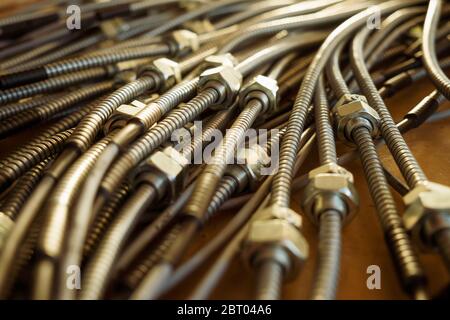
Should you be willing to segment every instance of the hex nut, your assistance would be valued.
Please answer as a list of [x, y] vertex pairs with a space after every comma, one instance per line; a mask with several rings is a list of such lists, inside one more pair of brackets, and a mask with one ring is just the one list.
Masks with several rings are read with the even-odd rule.
[[[160, 202], [165, 203], [172, 200], [182, 191], [185, 186], [189, 161], [174, 148], [170, 146], [155, 152], [147, 158], [143, 164], [139, 167], [135, 175], [136, 179], [136, 183], [140, 183], [142, 178], [145, 179], [149, 176], [145, 173], [149, 173], [153, 174], [148, 182], [153, 185], [160, 196], [163, 200]], [[164, 190], [158, 190], [161, 184], [159, 181], [155, 183], [152, 181], [154, 176], [161, 179], [168, 185], [168, 189]]]
[[179, 63], [170, 59], [166, 58], [159, 58], [154, 60], [151, 64], [145, 67], [139, 72], [140, 76], [144, 75], [146, 73], [150, 73], [152, 72], [157, 74], [162, 82], [159, 89], [160, 92], [164, 92], [173, 86], [181, 81], [182, 77], [181, 73], [181, 69]]
[[[279, 88], [276, 80], [262, 75], [257, 75], [246, 85], [245, 85], [241, 91], [239, 101], [242, 108], [247, 104], [249, 100], [254, 99], [259, 99], [263, 105], [265, 105], [263, 112], [270, 114], [276, 112], [277, 110], [279, 99], [279, 93], [278, 95]], [[267, 99], [261, 99], [260, 96], [261, 92]]]
[[320, 214], [326, 210], [330, 209], [337, 210], [341, 213], [343, 221], [347, 223], [352, 219], [357, 212], [359, 207], [359, 197], [353, 183], [353, 175], [345, 169], [335, 164], [327, 164], [310, 171], [309, 176], [309, 181], [303, 192], [302, 201], [302, 209], [311, 219], [314, 223], [318, 224]]
[[433, 248], [433, 236], [439, 231], [445, 228], [450, 228], [450, 188], [446, 186], [437, 183], [427, 182], [416, 187], [406, 194], [403, 199], [406, 207], [403, 217], [405, 227], [411, 235], [412, 239], [418, 244], [421, 249], [428, 250]]
[[103, 128], [105, 135], [111, 132], [115, 129], [123, 128], [127, 123], [128, 121], [137, 116], [140, 111], [144, 109], [147, 105], [137, 100], [133, 100], [130, 104], [124, 104], [118, 107], [113, 113], [105, 124]]
[[267, 207], [263, 209], [257, 213], [257, 219], [259, 220], [280, 219], [284, 220], [288, 222], [295, 227], [300, 230], [302, 223], [302, 217], [298, 213], [293, 210], [289, 208], [272, 205]]
[[250, 189], [253, 190], [258, 186], [262, 179], [263, 175], [262, 170], [270, 165], [271, 160], [264, 147], [263, 147], [258, 144], [254, 144], [249, 147], [239, 149], [237, 156], [237, 163], [243, 168], [247, 175], [249, 183]]
[[354, 129], [363, 125], [367, 127], [373, 137], [377, 136], [379, 132], [379, 126], [380, 118], [377, 112], [372, 108], [362, 99], [358, 99], [351, 102], [339, 105], [338, 103], [333, 110], [333, 113], [337, 135], [339, 139], [350, 145], [353, 145], [353, 140], [351, 136], [352, 132]]
[[231, 67], [235, 67], [238, 63], [237, 59], [231, 54], [230, 53], [226, 53], [226, 54], [215, 55], [211, 55], [205, 58], [203, 64], [204, 70], [212, 68], [215, 68], [224, 65], [226, 65]]
[[343, 94], [338, 100], [335, 105], [335, 108], [339, 106], [347, 104], [355, 101], [359, 101], [363, 102], [368, 103], [368, 102], [365, 96], [356, 94]]
[[222, 66], [206, 70], [200, 75], [198, 87], [199, 92], [208, 88], [217, 88], [217, 85], [224, 89], [225, 93], [220, 97], [218, 101], [214, 103], [211, 107], [213, 109], [225, 109], [231, 106], [235, 99], [241, 87], [242, 81], [242, 76], [240, 72], [236, 69], [232, 67], [224, 65]]
[[198, 49], [200, 45], [198, 35], [190, 30], [183, 29], [181, 30], [177, 30], [173, 32], [172, 31], [172, 36], [173, 40], [177, 43], [179, 52], [180, 52], [184, 51], [188, 49], [194, 51], [198, 50]]
[[243, 242], [242, 256], [246, 264], [250, 267], [254, 266], [255, 262], [258, 260], [258, 256], [262, 254], [267, 250], [276, 247], [285, 251], [289, 259], [285, 260], [283, 259], [277, 261], [283, 264], [285, 275], [285, 279], [289, 281], [295, 279], [301, 268], [309, 253], [309, 248], [306, 240], [297, 228], [285, 220], [281, 219], [271, 219], [267, 220], [257, 220], [251, 223], [246, 237]]

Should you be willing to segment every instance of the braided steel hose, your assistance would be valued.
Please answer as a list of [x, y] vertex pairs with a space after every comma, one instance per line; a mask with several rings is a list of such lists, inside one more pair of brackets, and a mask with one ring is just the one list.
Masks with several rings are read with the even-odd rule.
[[354, 141], [358, 148], [371, 195], [373, 199], [384, 233], [387, 243], [396, 266], [398, 269], [402, 283], [407, 291], [417, 292], [422, 289], [425, 281], [425, 276], [413, 246], [403, 224], [401, 217], [398, 215], [394, 200], [388, 186], [378, 154], [370, 133], [366, 127], [360, 127], [352, 130], [352, 136]]
[[30, 110], [26, 110], [1, 122], [0, 123], [0, 139], [12, 134], [24, 128], [32, 125], [44, 123], [45, 121], [50, 120], [53, 116], [66, 110], [80, 102], [99, 96], [111, 90], [115, 84], [113, 81], [105, 81], [83, 88], [61, 96], [56, 99], [38, 107]]
[[321, 214], [319, 222], [320, 229], [319, 233], [318, 264], [317, 271], [311, 298], [314, 300], [330, 300], [335, 299], [339, 279], [339, 275], [341, 251], [341, 230], [342, 220], [341, 215], [338, 211], [329, 210]]
[[279, 300], [281, 296], [281, 291], [283, 279], [283, 267], [278, 263], [272, 260], [265, 260], [258, 265], [257, 276], [257, 284], [255, 298], [257, 300]]
[[127, 201], [111, 224], [100, 243], [95, 253], [87, 265], [82, 280], [82, 287], [79, 298], [85, 300], [100, 299], [103, 295], [110, 275], [110, 271], [119, 252], [141, 213], [143, 208], [145, 208], [155, 200], [157, 195], [154, 188], [147, 184], [142, 184], [131, 197]]
[[442, 5], [442, 1], [438, 0], [430, 0], [423, 29], [422, 42], [423, 62], [431, 80], [436, 87], [446, 98], [450, 100], [450, 80], [441, 68], [437, 59], [435, 44], [434, 42], [436, 37], [436, 31], [439, 21]]
[[64, 60], [45, 65], [34, 69], [23, 71], [17, 73], [0, 76], [0, 88], [5, 89], [20, 85], [47, 79], [73, 72], [79, 71], [96, 67], [101, 67], [123, 61], [150, 57], [154, 56], [171, 54], [171, 49], [168, 45], [160, 44], [120, 50], [107, 53], [92, 55], [76, 58]]
[[115, 191], [111, 198], [106, 204], [99, 212], [92, 223], [86, 238], [83, 249], [83, 257], [86, 258], [90, 257], [92, 253], [97, 247], [100, 241], [104, 234], [105, 230], [107, 230], [116, 212], [120, 208], [130, 191], [129, 184], [125, 183]]
[[376, 89], [375, 85], [371, 79], [370, 74], [364, 62], [363, 46], [368, 35], [368, 31], [363, 28], [355, 37], [352, 44], [350, 58], [353, 71], [356, 79], [362, 91], [367, 98], [370, 104], [377, 112], [381, 119], [380, 129], [383, 137], [398, 166], [406, 180], [408, 184], [411, 188], [427, 181], [427, 179], [402, 136], [382, 98]]
[[56, 274], [56, 262], [63, 248], [63, 240], [67, 225], [69, 224], [69, 213], [71, 204], [77, 194], [79, 188], [86, 177], [89, 170], [93, 165], [103, 149], [104, 149], [111, 138], [108, 137], [103, 139], [79, 158], [67, 171], [58, 182], [55, 188], [51, 193], [42, 209], [45, 215], [44, 222], [38, 243], [38, 247], [40, 259], [37, 263], [33, 294], [33, 297], [39, 299], [48, 299], [52, 297], [52, 287]]
[[170, 138], [173, 131], [182, 127], [189, 122], [192, 121], [200, 114], [216, 101], [217, 101], [220, 95], [215, 89], [209, 88], [201, 92], [194, 98], [187, 103], [172, 111], [161, 121], [153, 127], [138, 140], [130, 146], [126, 153], [114, 163], [101, 184], [102, 195], [110, 194], [120, 184], [127, 174], [153, 151], [165, 141]]
[[0, 171], [0, 190], [4, 190], [12, 184], [17, 179], [35, 165], [55, 155], [61, 151], [65, 143], [74, 131], [70, 129], [57, 134], [56, 134], [46, 139], [43, 139], [32, 144], [8, 157], [8, 161], [3, 162]]
[[[372, 14], [372, 10], [366, 10], [351, 17], [334, 30], [327, 38], [321, 46], [310, 65], [306, 73], [299, 90], [288, 122], [287, 131], [282, 142], [280, 152], [279, 170], [274, 176], [272, 188], [271, 200], [271, 204], [283, 207], [289, 207], [290, 193], [290, 186], [292, 179], [292, 172], [299, 146], [299, 139], [303, 131], [306, 118], [307, 111], [312, 99], [313, 93], [322, 70], [326, 64], [328, 59], [337, 47], [340, 42], [365, 23]], [[421, 1], [388, 1], [377, 7], [382, 15], [402, 7], [414, 4]]]
[[110, 75], [110, 71], [104, 68], [94, 68], [92, 69], [76, 72], [31, 84], [11, 89], [0, 91], [0, 105], [26, 98], [39, 94], [52, 92], [67, 88], [72, 85], [98, 80], [102, 79]]
[[222, 142], [218, 147], [210, 163], [205, 167], [200, 175], [197, 179], [193, 193], [183, 210], [184, 213], [199, 219], [204, 215], [208, 207], [208, 204], [213, 196], [227, 166], [235, 155], [235, 150], [241, 142], [244, 137], [246, 131], [253, 123], [263, 109], [263, 105], [260, 100], [252, 99], [247, 104], [243, 110], [235, 120], [225, 136]]

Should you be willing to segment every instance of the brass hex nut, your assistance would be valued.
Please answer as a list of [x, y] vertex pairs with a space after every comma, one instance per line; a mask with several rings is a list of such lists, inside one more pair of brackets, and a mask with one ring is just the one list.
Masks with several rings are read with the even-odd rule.
[[247, 148], [243, 148], [239, 149], [237, 156], [237, 162], [245, 171], [247, 175], [250, 187], [252, 190], [257, 187], [262, 179], [263, 175], [263, 169], [266, 168], [270, 165], [271, 160], [264, 147], [263, 147], [258, 144], [254, 144]]
[[324, 210], [332, 209], [341, 211], [343, 221], [347, 222], [351, 220], [358, 210], [359, 206], [359, 197], [353, 183], [353, 175], [344, 168], [334, 164], [327, 164], [310, 171], [309, 176], [309, 181], [303, 192], [302, 203], [302, 210], [311, 218], [313, 222], [318, 223], [319, 216]]
[[189, 30], [183, 29], [181, 30], [177, 30], [173, 32], [172, 31], [172, 36], [173, 40], [177, 43], [179, 52], [180, 51], [189, 50], [194, 51], [198, 50], [198, 49], [200, 45], [199, 39], [197, 34]]
[[211, 55], [209, 56], [204, 59], [203, 66], [206, 71], [206, 69], [215, 68], [224, 65], [230, 66], [231, 67], [235, 67], [238, 63], [237, 59], [231, 54], [229, 53], [225, 53], [227, 54]]
[[[240, 96], [240, 103], [241, 107], [245, 107], [249, 100], [254, 99], [259, 99], [263, 105], [265, 105], [264, 113], [272, 113], [276, 111], [278, 106], [279, 98], [279, 93], [278, 95], [279, 88], [276, 80], [262, 75], [256, 75], [249, 83], [245, 85], [241, 91]], [[261, 99], [261, 94], [267, 99]]]
[[284, 261], [277, 261], [283, 264], [286, 280], [292, 280], [296, 277], [304, 262], [307, 258], [309, 253], [309, 248], [306, 240], [297, 228], [285, 220], [281, 219], [270, 219], [268, 220], [257, 220], [251, 223], [246, 237], [243, 242], [242, 255], [245, 262], [250, 267], [254, 265], [258, 259], [258, 255], [264, 254], [264, 251], [274, 247], [280, 248], [287, 254], [288, 259]]
[[339, 139], [349, 144], [353, 144], [351, 135], [354, 128], [362, 126], [361, 120], [365, 120], [364, 125], [368, 126], [372, 136], [375, 137], [379, 134], [379, 126], [380, 118], [377, 112], [372, 108], [361, 98], [341, 105], [337, 104], [333, 111], [334, 118], [337, 135]]
[[109, 118], [105, 124], [104, 129], [105, 134], [107, 134], [113, 130], [119, 128], [123, 128], [129, 120], [137, 116], [140, 111], [144, 109], [147, 105], [137, 100], [133, 100], [130, 104], [124, 104], [118, 107]]
[[450, 228], [450, 188], [446, 186], [437, 183], [427, 182], [416, 187], [407, 194], [403, 198], [406, 209], [403, 216], [403, 220], [405, 227], [411, 235], [412, 239], [423, 249], [429, 249], [433, 247], [433, 236], [439, 231], [445, 228]]
[[[147, 172], [151, 173], [149, 183], [153, 184], [156, 190], [160, 194], [160, 198], [172, 200], [182, 191], [185, 186], [189, 161], [174, 148], [169, 146], [160, 151], [155, 152], [145, 160], [145, 162], [138, 170], [136, 176], [147, 177], [145, 174]], [[167, 185], [167, 189], [163, 190], [158, 190], [160, 185]], [[159, 181], [154, 182], [156, 177]]]
[[240, 72], [236, 69], [229, 66], [224, 65], [222, 66], [206, 70], [200, 75], [198, 87], [199, 91], [212, 87], [213, 88], [217, 88], [217, 86], [221, 86], [225, 92], [219, 100], [211, 106], [214, 109], [225, 109], [232, 105], [241, 87], [242, 83], [242, 76]]

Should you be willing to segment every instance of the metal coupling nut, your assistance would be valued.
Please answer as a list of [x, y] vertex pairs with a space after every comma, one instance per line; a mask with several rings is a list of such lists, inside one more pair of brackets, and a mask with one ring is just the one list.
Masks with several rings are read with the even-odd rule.
[[252, 99], [256, 99], [260, 101], [263, 106], [262, 114], [271, 114], [277, 111], [279, 99], [279, 93], [278, 95], [279, 88], [276, 80], [266, 76], [261, 75], [257, 75], [247, 84], [243, 88], [240, 93], [239, 101], [242, 108]]
[[122, 128], [126, 125], [128, 121], [136, 117], [140, 111], [142, 111], [147, 105], [139, 100], [135, 100], [128, 104], [124, 104], [119, 106], [108, 119], [103, 128], [104, 133], [106, 135], [113, 131], [113, 130]]
[[333, 117], [335, 122], [335, 126], [338, 138], [349, 145], [353, 145], [352, 131], [357, 128], [364, 126], [371, 132], [372, 137], [376, 137], [379, 133], [379, 128], [380, 118], [377, 112], [369, 106], [364, 96], [356, 95], [344, 95], [338, 102], [333, 109]]
[[359, 197], [353, 183], [353, 175], [345, 169], [335, 164], [328, 164], [319, 167], [309, 172], [309, 181], [303, 192], [302, 201], [302, 209], [311, 219], [314, 223], [318, 224], [320, 214], [328, 210], [334, 210], [340, 213], [344, 222], [349, 222], [354, 216], [358, 210], [359, 206]]
[[417, 243], [422, 250], [426, 251], [434, 248], [434, 236], [441, 230], [450, 228], [450, 188], [444, 185], [431, 182], [427, 182], [416, 187], [407, 194], [403, 198], [406, 209], [403, 216], [403, 220], [405, 227], [411, 235], [412, 239]]
[[152, 185], [155, 189], [162, 204], [165, 204], [171, 201], [182, 191], [186, 184], [187, 172], [189, 161], [173, 147], [169, 146], [160, 151], [156, 151], [145, 160], [137, 169], [134, 175], [133, 182], [134, 184], [147, 183]]
[[199, 79], [198, 90], [201, 91], [207, 88], [213, 88], [220, 92], [224, 91], [220, 98], [210, 107], [213, 109], [226, 109], [232, 105], [241, 87], [242, 83], [242, 75], [236, 68], [224, 65], [218, 67], [206, 70], [200, 75]]
[[249, 268], [256, 267], [263, 259], [272, 259], [283, 266], [284, 274], [284, 279], [288, 281], [295, 279], [308, 256], [309, 252], [309, 248], [306, 240], [298, 229], [292, 224], [286, 220], [273, 218], [273, 219], [258, 220], [254, 221], [250, 224], [248, 232], [242, 244], [242, 257]]
[[149, 65], [143, 68], [139, 72], [139, 76], [142, 76], [146, 74], [153, 73], [158, 75], [160, 81], [159, 92], [164, 92], [171, 88], [177, 83], [181, 82], [182, 78], [180, 63], [167, 58], [158, 58]]

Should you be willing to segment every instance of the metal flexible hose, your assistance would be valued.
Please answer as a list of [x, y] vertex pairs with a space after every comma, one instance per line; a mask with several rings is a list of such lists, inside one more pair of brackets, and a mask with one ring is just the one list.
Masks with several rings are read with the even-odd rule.
[[0, 213], [1, 213], [9, 217], [10, 219], [15, 220], [17, 215], [27, 198], [31, 193], [33, 188], [37, 183], [41, 177], [44, 169], [48, 162], [48, 159], [35, 166], [21, 177], [17, 182], [12, 190], [8, 194], [1, 205], [0, 209]]
[[399, 271], [402, 283], [407, 291], [413, 291], [421, 289], [424, 284], [425, 279], [425, 275], [421, 266], [414, 248], [408, 235], [404, 227], [401, 217], [398, 215], [395, 203], [387, 183], [380, 160], [377, 154], [375, 146], [368, 128], [360, 127], [352, 131], [352, 137], [358, 148], [369, 189], [379, 216], [386, 240], [394, 261]]
[[[323, 43], [310, 65], [302, 83], [291, 113], [289, 120], [286, 134], [281, 144], [280, 155], [279, 170], [275, 175], [273, 181], [271, 203], [282, 207], [289, 207], [290, 189], [290, 185], [292, 178], [292, 171], [299, 146], [299, 138], [302, 133], [308, 108], [311, 102], [314, 90], [320, 74], [326, 64], [328, 59], [337, 47], [339, 43], [367, 21], [372, 14], [372, 10], [367, 10], [351, 17], [334, 30]], [[388, 13], [402, 7], [414, 4], [421, 1], [388, 1], [378, 7], [381, 13]]]
[[398, 166], [410, 187], [416, 186], [428, 180], [410, 150], [393, 120], [391, 115], [382, 98], [378, 92], [372, 80], [364, 62], [363, 47], [366, 38], [368, 34], [367, 30], [363, 29], [354, 38], [351, 49], [351, 65], [356, 79], [362, 91], [367, 98], [370, 105], [376, 110], [380, 117], [381, 121], [380, 131], [383, 137]]
[[49, 102], [59, 97], [62, 94], [53, 94], [51, 95], [46, 95], [30, 98], [23, 101], [18, 102], [5, 105], [0, 107], [0, 120], [3, 120], [11, 116], [13, 116], [23, 111], [25, 111], [41, 105]]
[[22, 65], [26, 62], [32, 59], [35, 59], [47, 52], [52, 50], [58, 47], [59, 43], [57, 42], [53, 42], [37, 47], [25, 53], [10, 59], [6, 60], [1, 63], [0, 64], [0, 70], [7, 70], [7, 73], [12, 73], [11, 69], [15, 67], [20, 64], [22, 64]]
[[0, 139], [8, 136], [26, 127], [38, 124], [44, 123], [49, 120], [55, 115], [66, 110], [75, 105], [83, 101], [97, 97], [109, 91], [113, 88], [115, 83], [112, 81], [105, 81], [72, 92], [61, 96], [54, 100], [37, 107], [30, 110], [26, 110], [1, 122], [0, 123]]
[[125, 183], [115, 191], [110, 200], [106, 204], [99, 212], [95, 218], [91, 225], [84, 244], [83, 251], [83, 257], [86, 258], [91, 257], [92, 252], [97, 248], [99, 242], [108, 228], [115, 215], [115, 213], [120, 207], [123, 203], [127, 196], [130, 191], [129, 183]]
[[97, 105], [87, 116], [82, 119], [76, 128], [75, 131], [68, 141], [68, 145], [76, 148], [81, 151], [87, 150], [92, 143], [106, 121], [111, 114], [121, 105], [128, 102], [139, 95], [155, 87], [155, 82], [153, 77], [146, 77], [144, 76], [133, 81], [123, 86], [112, 93]]
[[0, 76], [0, 88], [5, 89], [20, 85], [26, 84], [74, 72], [92, 68], [105, 66], [123, 61], [143, 58], [161, 55], [170, 54], [171, 50], [168, 45], [162, 44], [156, 44], [143, 47], [125, 49], [108, 53], [99, 54], [64, 60], [39, 67], [35, 69], [23, 71], [17, 73]]
[[257, 272], [257, 285], [255, 297], [256, 300], [279, 300], [281, 296], [280, 290], [282, 286], [283, 276], [283, 269], [281, 265], [271, 260], [267, 260], [260, 263]]
[[314, 300], [330, 300], [335, 299], [338, 284], [340, 264], [341, 248], [341, 231], [342, 219], [340, 213], [336, 211], [330, 210], [322, 213], [319, 219], [319, 233], [318, 264], [311, 298]]
[[[86, 177], [90, 168], [108, 143], [110, 138], [109, 137], [102, 140], [92, 148], [82, 155], [67, 171], [58, 182], [54, 189], [50, 194], [42, 210], [45, 216], [38, 244], [40, 259], [37, 263], [33, 296], [34, 298], [43, 299], [50, 299], [53, 295], [52, 285], [53, 281], [57, 275], [56, 265], [55, 264], [63, 248], [63, 240], [66, 228], [69, 223], [69, 214], [70, 208], [79, 188]], [[65, 267], [61, 266], [64, 270], [65, 275]]]
[[[171, 247], [182, 232], [181, 228], [182, 224], [177, 223], [171, 228], [170, 228], [164, 236], [164, 240], [141, 261], [133, 269], [125, 279], [125, 283], [129, 289], [134, 290], [143, 280], [151, 269], [153, 267], [162, 259], [167, 251]], [[224, 176], [219, 184], [215, 193], [208, 206], [207, 211], [203, 217], [202, 221], [202, 225], [206, 224], [215, 215], [222, 204], [234, 194], [238, 187], [238, 182], [232, 177], [228, 176]], [[144, 248], [143, 242], [140, 250], [135, 249], [135, 257], [137, 252], [143, 250]], [[149, 245], [147, 241], [146, 243], [147, 247]], [[128, 260], [132, 260], [129, 257]]]
[[315, 109], [315, 115], [316, 133], [318, 142], [319, 158], [321, 164], [337, 164], [337, 159], [336, 148], [334, 136], [333, 129], [330, 123], [329, 114], [329, 109], [324, 87], [323, 79], [320, 79], [316, 91], [314, 111]]
[[[344, 11], [327, 11], [301, 15], [301, 12], [297, 12], [298, 16], [280, 19], [249, 26], [245, 31], [237, 37], [234, 37], [228, 41], [225, 41], [226, 44], [221, 48], [220, 53], [232, 52], [241, 44], [251, 39], [259, 38], [259, 37], [272, 35], [284, 30], [288, 31], [297, 29], [331, 25], [349, 17], [365, 8], [365, 4], [364, 7], [360, 4], [348, 9], [348, 8]], [[305, 12], [309, 12], [308, 8]]]
[[80, 299], [100, 299], [104, 294], [111, 269], [117, 256], [125, 241], [143, 210], [141, 209], [146, 207], [153, 202], [156, 197], [156, 193], [154, 188], [146, 184], [142, 184], [130, 198], [126, 202], [118, 214], [105, 234], [93, 256], [87, 265], [82, 281], [82, 289], [80, 293]]
[[129, 149], [125, 152], [123, 156], [116, 161], [106, 175], [101, 185], [102, 192], [111, 193], [121, 182], [130, 171], [149, 155], [153, 151], [165, 141], [169, 138], [173, 131], [183, 126], [194, 119], [216, 101], [219, 97], [219, 93], [215, 89], [209, 88], [201, 92], [194, 98], [184, 105], [168, 114], [165, 118], [153, 127], [137, 141], [131, 145]]
[[222, 143], [218, 146], [210, 163], [205, 167], [200, 175], [194, 188], [194, 192], [182, 211], [186, 214], [191, 215], [199, 219], [203, 216], [207, 209], [209, 203], [215, 192], [228, 164], [234, 156], [237, 147], [244, 137], [246, 131], [254, 122], [262, 110], [263, 106], [261, 102], [256, 99], [252, 99], [247, 104], [243, 110], [238, 116], [225, 136]]
[[106, 68], [94, 68], [92, 69], [76, 72], [66, 75], [64, 75], [50, 79], [19, 87], [2, 91], [0, 91], [0, 105], [26, 98], [39, 94], [52, 92], [67, 88], [69, 86], [96, 80], [102, 79], [110, 75]]
[[436, 50], [434, 42], [436, 37], [436, 31], [441, 11], [442, 1], [438, 0], [430, 0], [423, 29], [422, 42], [423, 62], [431, 80], [437, 88], [446, 98], [450, 100], [450, 80], [440, 67], [437, 59]]
[[2, 163], [0, 174], [0, 190], [4, 190], [31, 168], [41, 162], [50, 157], [54, 156], [61, 151], [65, 143], [74, 130], [70, 129], [56, 134], [46, 139], [42, 139], [11, 155]]
[[16, 73], [20, 72], [48, 64], [84, 50], [97, 44], [104, 39], [104, 34], [95, 34], [82, 39], [77, 41], [71, 44], [66, 45], [53, 52], [45, 54], [45, 55], [14, 67], [9, 69], [8, 68], [8, 73]]

